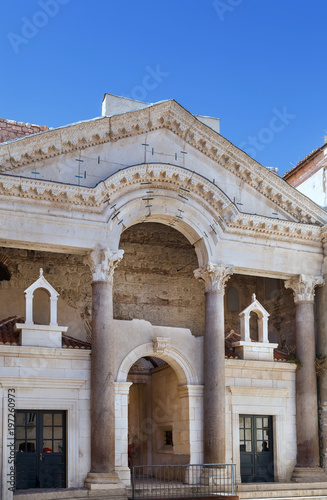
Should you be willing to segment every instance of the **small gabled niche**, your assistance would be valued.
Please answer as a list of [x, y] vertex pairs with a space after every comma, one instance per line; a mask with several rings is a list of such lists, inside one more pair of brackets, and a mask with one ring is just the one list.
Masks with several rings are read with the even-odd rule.
[[[256, 298], [255, 294], [253, 294], [251, 304], [240, 313], [240, 327], [241, 340], [232, 344], [236, 352], [240, 355], [242, 359], [273, 361], [274, 357], [274, 349], [278, 347], [278, 344], [270, 343], [268, 337], [268, 324], [269, 314]], [[251, 337], [250, 319], [254, 314], [257, 319], [257, 326], [256, 330], [258, 339], [254, 341]]]
[[[66, 332], [69, 327], [58, 326], [57, 319], [57, 305], [59, 294], [50, 284], [43, 275], [43, 269], [40, 269], [40, 276], [33, 284], [24, 291], [26, 304], [26, 316], [25, 323], [18, 323], [15, 325], [17, 329], [21, 330], [21, 346], [48, 347], [62, 348], [62, 333]], [[50, 300], [46, 302], [49, 308], [49, 314], [44, 316], [49, 316], [50, 320], [50, 324], [39, 325], [34, 323], [34, 318], [33, 309], [34, 301], [38, 296], [39, 290], [47, 294]]]

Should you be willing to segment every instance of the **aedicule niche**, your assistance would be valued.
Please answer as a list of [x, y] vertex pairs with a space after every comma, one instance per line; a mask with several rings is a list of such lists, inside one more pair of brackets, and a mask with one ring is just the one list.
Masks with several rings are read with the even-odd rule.
[[[274, 357], [274, 349], [278, 347], [278, 344], [269, 343], [268, 336], [268, 322], [269, 314], [263, 307], [256, 298], [255, 294], [252, 295], [252, 303], [239, 314], [240, 318], [241, 334], [241, 340], [232, 344], [236, 352], [240, 355], [242, 359], [253, 360], [273, 361]], [[258, 341], [252, 341], [250, 333], [250, 316], [252, 312], [256, 314], [258, 319]]]
[[[57, 319], [57, 302], [59, 294], [58, 293], [43, 276], [43, 269], [40, 269], [40, 278], [24, 291], [26, 302], [26, 318], [24, 324], [15, 324], [16, 328], [21, 330], [21, 345], [24, 346], [62, 348], [62, 334], [68, 330], [68, 327], [58, 326]], [[34, 292], [39, 289], [45, 290], [50, 295], [50, 325], [35, 325], [33, 318], [33, 306]]]

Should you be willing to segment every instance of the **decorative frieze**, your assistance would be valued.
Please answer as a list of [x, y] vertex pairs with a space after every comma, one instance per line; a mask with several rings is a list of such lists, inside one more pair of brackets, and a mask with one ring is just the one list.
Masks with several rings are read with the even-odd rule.
[[219, 264], [208, 263], [207, 265], [202, 267], [195, 270], [194, 273], [195, 278], [202, 279], [205, 283], [206, 292], [215, 292], [224, 293], [226, 283], [233, 273], [233, 266], [226, 266]]
[[12, 201], [24, 204], [24, 212], [27, 212], [26, 203], [31, 200], [33, 205], [47, 208], [54, 204], [59, 213], [63, 210], [72, 210], [84, 213], [101, 215], [107, 214], [112, 206], [119, 202], [121, 197], [133, 192], [133, 199], [138, 196], [141, 201], [146, 191], [142, 189], [142, 182], [151, 182], [155, 200], [160, 201], [163, 195], [163, 190], [173, 192], [176, 197], [181, 193], [181, 189], [188, 190], [183, 192], [191, 202], [190, 206], [201, 206], [210, 213], [210, 219], [204, 230], [207, 234], [215, 231], [219, 225], [224, 232], [232, 234], [240, 234], [258, 237], [273, 237], [278, 240], [294, 241], [295, 239], [300, 243], [305, 241], [316, 242], [320, 245], [321, 237], [321, 228], [316, 225], [310, 225], [284, 220], [277, 220], [262, 216], [241, 213], [225, 194], [216, 185], [199, 175], [184, 168], [171, 165], [159, 164], [146, 164], [127, 168], [116, 173], [93, 188], [60, 184], [53, 182], [34, 179], [23, 179], [0, 174], [0, 200], [6, 201], [10, 197]]
[[296, 304], [302, 302], [314, 302], [315, 288], [316, 286], [320, 286], [324, 284], [324, 279], [319, 276], [312, 276], [301, 274], [285, 281], [285, 287], [293, 290], [294, 297], [294, 301]]
[[113, 251], [107, 248], [102, 249], [98, 243], [94, 248], [88, 255], [87, 259], [85, 259], [85, 263], [89, 265], [92, 273], [92, 277], [94, 282], [102, 281], [106, 281], [113, 284], [113, 278], [114, 270], [118, 265], [123, 256], [124, 251], [122, 250]]

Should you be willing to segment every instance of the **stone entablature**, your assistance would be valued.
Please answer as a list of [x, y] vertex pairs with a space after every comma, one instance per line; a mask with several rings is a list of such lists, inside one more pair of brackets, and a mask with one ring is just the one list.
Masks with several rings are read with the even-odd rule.
[[[243, 214], [219, 188], [209, 180], [182, 167], [163, 164], [146, 164], [126, 168], [112, 175], [93, 188], [60, 184], [53, 182], [0, 175], [0, 203], [16, 201], [25, 215], [29, 210], [29, 205], [37, 206], [39, 214], [48, 214], [48, 208], [56, 202], [55, 216], [65, 216], [67, 211], [76, 213], [76, 223], [85, 218], [85, 213], [89, 214], [94, 225], [108, 221], [111, 226], [122, 224], [126, 226], [129, 220], [124, 220], [122, 208], [126, 206], [126, 200], [132, 196], [135, 204], [135, 195], [144, 206], [140, 217], [153, 219], [153, 214], [160, 213], [160, 205], [165, 202], [165, 194], [167, 190], [175, 192], [177, 196], [181, 194], [192, 200], [188, 207], [199, 206], [207, 213], [203, 236], [210, 235], [215, 241], [217, 232], [233, 235], [240, 234], [256, 238], [273, 238], [279, 241], [295, 242], [302, 244], [310, 243], [321, 245], [321, 228], [314, 224], [302, 223], [250, 214]], [[146, 182], [151, 182], [151, 189], [154, 193], [152, 202], [152, 215], [142, 201], [146, 196], [147, 186], [142, 186]], [[176, 210], [171, 222], [178, 227], [187, 216], [181, 216]], [[325, 218], [327, 223], [327, 216], [325, 212]], [[179, 202], [184, 200], [178, 198]]]
[[18, 141], [9, 147], [0, 145], [0, 172], [12, 171], [16, 168], [74, 151], [86, 149], [85, 148], [147, 133], [154, 130], [165, 129], [169, 130], [182, 139], [184, 143], [188, 144], [238, 177], [246, 184], [255, 189], [297, 221], [307, 223], [323, 223], [327, 220], [324, 211], [293, 189], [274, 174], [270, 172], [233, 145], [228, 141], [198, 120], [193, 119], [191, 128], [189, 115], [176, 101], [166, 101], [135, 112], [92, 120], [49, 131], [36, 138], [32, 136]]

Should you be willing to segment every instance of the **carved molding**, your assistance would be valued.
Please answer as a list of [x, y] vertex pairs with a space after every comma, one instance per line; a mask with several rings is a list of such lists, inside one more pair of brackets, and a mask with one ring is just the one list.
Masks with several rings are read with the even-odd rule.
[[214, 234], [218, 227], [228, 234], [241, 234], [257, 238], [264, 238], [273, 237], [277, 240], [302, 243], [309, 241], [320, 245], [322, 229], [318, 226], [278, 219], [272, 219], [268, 217], [241, 213], [221, 189], [207, 179], [182, 167], [164, 164], [143, 164], [126, 168], [114, 174], [93, 188], [88, 188], [32, 179], [24, 179], [0, 174], [0, 200], [14, 202], [23, 205], [22, 210], [27, 214], [29, 202], [44, 209], [55, 206], [58, 211], [67, 210], [96, 215], [106, 215], [107, 219], [113, 218], [119, 209], [119, 201], [121, 197], [132, 192], [134, 197], [139, 197], [141, 204], [144, 194], [141, 182], [151, 182], [156, 197], [159, 201], [163, 191], [174, 191], [177, 200], [182, 188], [189, 191], [183, 191], [192, 202], [202, 206], [212, 214], [203, 232], [204, 237], [210, 233]]
[[158, 337], [157, 337], [153, 339], [154, 352], [163, 354], [170, 344], [170, 338]]
[[113, 284], [113, 277], [114, 271], [118, 265], [123, 256], [124, 251], [122, 250], [112, 251], [108, 248], [102, 249], [98, 243], [94, 248], [88, 255], [86, 259], [84, 260], [85, 264], [88, 264], [91, 270], [93, 282], [105, 281]]
[[65, 153], [83, 149], [100, 144], [111, 142], [161, 129], [167, 129], [179, 137], [186, 143], [199, 151], [238, 177], [244, 182], [265, 196], [297, 221], [310, 224], [317, 223], [322, 224], [326, 222], [326, 212], [300, 194], [286, 182], [249, 157], [223, 137], [186, 112], [176, 101], [166, 101], [134, 112], [82, 122], [57, 129], [44, 132], [35, 136], [28, 136], [12, 143], [5, 143], [0, 146], [0, 171], [7, 172], [19, 167], [57, 156]]
[[194, 272], [194, 277], [198, 279], [202, 279], [205, 283], [206, 292], [215, 292], [224, 293], [226, 283], [233, 273], [233, 266], [226, 266], [219, 264], [208, 263], [207, 265], [197, 269]]
[[303, 274], [294, 277], [289, 280], [285, 281], [285, 287], [292, 289], [294, 296], [294, 302], [297, 304], [303, 302], [314, 302], [315, 290], [315, 286], [320, 286], [324, 284], [324, 279], [319, 276], [311, 276]]

